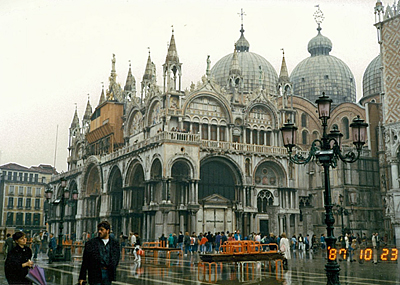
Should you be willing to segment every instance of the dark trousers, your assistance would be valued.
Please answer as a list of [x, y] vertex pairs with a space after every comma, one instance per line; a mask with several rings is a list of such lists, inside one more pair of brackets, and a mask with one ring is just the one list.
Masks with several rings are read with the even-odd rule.
[[112, 284], [110, 280], [109, 279], [108, 271], [105, 269], [100, 270], [102, 271], [102, 281], [101, 283], [97, 283], [91, 284], [89, 285], [110, 285]]

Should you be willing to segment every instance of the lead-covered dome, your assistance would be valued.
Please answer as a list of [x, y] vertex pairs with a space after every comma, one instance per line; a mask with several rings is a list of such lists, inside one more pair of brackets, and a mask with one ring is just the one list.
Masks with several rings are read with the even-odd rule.
[[[276, 86], [278, 79], [277, 73], [271, 64], [263, 57], [255, 53], [249, 52], [249, 42], [245, 39], [243, 27], [241, 30], [241, 36], [235, 45], [236, 53], [233, 53], [227, 55], [220, 59], [211, 69], [211, 74], [215, 81], [221, 86], [228, 86], [230, 75], [230, 71], [233, 63], [239, 65], [240, 76], [243, 78], [243, 92], [246, 93], [257, 90], [260, 86], [260, 80], [263, 89], [272, 94], [276, 94]], [[234, 58], [234, 54], [236, 54], [238, 58]]]
[[300, 62], [294, 69], [289, 78], [293, 84], [293, 92], [294, 94], [308, 99], [314, 103], [318, 98], [324, 92], [333, 100], [333, 104], [338, 104], [346, 102], [356, 102], [356, 89], [354, 77], [348, 66], [341, 60], [328, 54], [332, 49], [332, 43], [330, 39], [321, 34], [321, 28], [318, 26], [318, 35], [309, 41], [308, 46], [308, 50], [311, 56]]
[[378, 56], [373, 59], [368, 66], [365, 71], [363, 77], [363, 98], [372, 97], [378, 95], [380, 95], [382, 91], [382, 83], [381, 62], [381, 58], [379, 54]]

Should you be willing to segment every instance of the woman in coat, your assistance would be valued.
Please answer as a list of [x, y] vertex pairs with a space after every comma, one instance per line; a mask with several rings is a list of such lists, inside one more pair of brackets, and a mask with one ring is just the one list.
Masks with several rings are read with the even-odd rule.
[[281, 234], [280, 245], [280, 250], [283, 254], [285, 258], [284, 263], [284, 269], [287, 269], [287, 260], [290, 259], [291, 259], [290, 246], [289, 241], [286, 236], [286, 234], [285, 232]]
[[9, 251], [5, 264], [5, 272], [6, 278], [9, 284], [16, 284], [21, 285], [28, 284], [32, 284], [29, 280], [25, 278], [29, 270], [34, 264], [30, 259], [32, 258], [32, 252], [30, 248], [26, 246], [27, 239], [24, 232], [17, 232], [13, 234], [13, 239], [17, 245]]

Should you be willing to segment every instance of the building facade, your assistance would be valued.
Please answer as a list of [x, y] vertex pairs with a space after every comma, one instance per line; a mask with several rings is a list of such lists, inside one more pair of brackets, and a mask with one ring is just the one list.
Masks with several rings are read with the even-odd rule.
[[[350, 124], [357, 115], [369, 122], [368, 141], [359, 160], [352, 164], [339, 163], [331, 172], [331, 184], [337, 230], [335, 236], [341, 235], [340, 227], [360, 234], [378, 232], [392, 240], [392, 220], [388, 220], [385, 200], [388, 177], [385, 147], [383, 140], [385, 106], [382, 102], [381, 91], [375, 91], [383, 86], [380, 60], [374, 59], [365, 71], [363, 86], [363, 97], [359, 103], [355, 102], [355, 81], [350, 69], [343, 61], [331, 54], [333, 42], [322, 34], [321, 10], [316, 12], [317, 34], [308, 44], [309, 57], [300, 62], [289, 76], [284, 53], [279, 75], [265, 58], [250, 51], [249, 41], [245, 38], [243, 25], [232, 53], [222, 58], [211, 67], [210, 55], [207, 57], [205, 74], [200, 81], [183, 90], [181, 82], [184, 71], [178, 55], [174, 32], [171, 37], [162, 71], [163, 82], [159, 85], [156, 80], [157, 71], [149, 53], [143, 77], [138, 92], [135, 79], [130, 68], [124, 88], [117, 82], [115, 54], [113, 57], [108, 89], [101, 91], [99, 102], [93, 112], [89, 100], [81, 124], [76, 110], [69, 131], [70, 136], [67, 172], [53, 177], [50, 185], [58, 198], [61, 192], [60, 179], [67, 178], [69, 190], [78, 190], [79, 196], [77, 203], [68, 203], [65, 209], [64, 233], [76, 233], [77, 239], [96, 230], [97, 223], [104, 218], [111, 221], [115, 234], [137, 231], [145, 240], [156, 240], [163, 234], [182, 232], [211, 232], [240, 230], [245, 235], [254, 232], [296, 235], [325, 233], [324, 185], [322, 168], [314, 162], [304, 166], [295, 165], [289, 161], [287, 152], [282, 143], [280, 129], [289, 119], [297, 125], [298, 145], [296, 151], [306, 153], [314, 139], [320, 138], [323, 130], [316, 111], [315, 100], [324, 92], [334, 100], [328, 130], [339, 129], [343, 135], [343, 151], [352, 150]], [[49, 221], [53, 232], [58, 232], [60, 207], [55, 207]], [[347, 211], [342, 223], [338, 206], [340, 194], [345, 198], [341, 204]]]
[[27, 167], [13, 163], [10, 163], [0, 166], [0, 194], [0, 224], [2, 231], [12, 232], [16, 230], [22, 230], [30, 235], [46, 228], [45, 211], [46, 204], [45, 201], [45, 189], [51, 179], [52, 175], [56, 174], [55, 169], [49, 165], [43, 165]]

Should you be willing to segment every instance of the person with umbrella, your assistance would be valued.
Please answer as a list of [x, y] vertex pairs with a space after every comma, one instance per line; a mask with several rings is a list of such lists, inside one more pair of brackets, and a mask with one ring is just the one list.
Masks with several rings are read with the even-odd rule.
[[5, 263], [5, 272], [6, 278], [9, 284], [13, 284], [24, 285], [26, 284], [31, 285], [32, 283], [25, 277], [28, 273], [29, 269], [33, 267], [34, 263], [30, 260], [32, 256], [32, 250], [26, 246], [27, 240], [24, 232], [19, 231], [14, 233], [12, 237], [17, 246], [10, 250], [7, 256]]
[[98, 237], [92, 239], [86, 242], [84, 250], [82, 263], [79, 278], [79, 284], [83, 284], [86, 279], [86, 275], [88, 272], [89, 285], [110, 285], [112, 281], [116, 281], [116, 270], [120, 257], [120, 250], [118, 241], [110, 237], [110, 223], [106, 221], [98, 223]]

